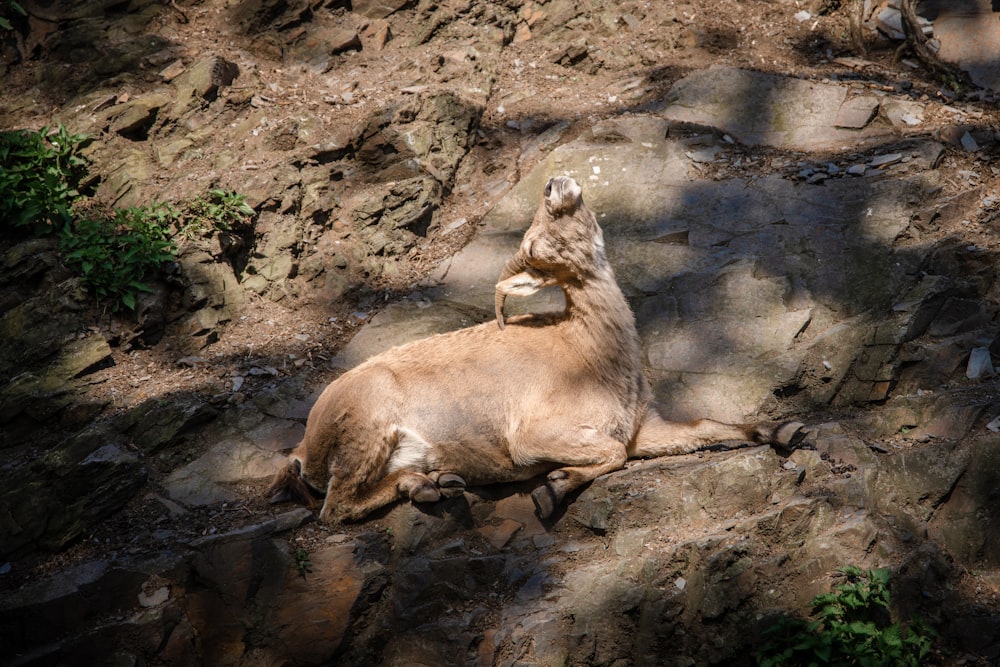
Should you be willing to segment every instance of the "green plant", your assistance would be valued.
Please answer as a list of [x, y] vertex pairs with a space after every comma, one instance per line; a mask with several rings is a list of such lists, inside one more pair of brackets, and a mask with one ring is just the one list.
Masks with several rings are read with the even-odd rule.
[[32, 227], [33, 233], [42, 234], [56, 230], [71, 219], [71, 207], [80, 194], [77, 189], [86, 172], [86, 162], [78, 152], [88, 136], [71, 134], [61, 123], [53, 133], [48, 125], [37, 132], [21, 130], [0, 133], [0, 221], [15, 228]]
[[294, 554], [296, 565], [299, 575], [304, 579], [306, 578], [306, 574], [312, 572], [312, 565], [309, 556], [308, 551], [304, 549], [298, 549]]
[[2, 4], [6, 9], [0, 7], [0, 29], [9, 31], [14, 29], [10, 21], [5, 15], [9, 13], [15, 13], [23, 17], [27, 17], [27, 13], [19, 3], [14, 0], [7, 0]]
[[212, 189], [205, 195], [201, 195], [187, 203], [179, 231], [188, 238], [193, 238], [212, 230], [229, 231], [243, 226], [255, 215], [255, 211], [247, 203], [244, 195], [223, 189]]
[[862, 570], [854, 566], [846, 566], [837, 571], [848, 580], [834, 588], [834, 592], [817, 596], [811, 602], [812, 608], [811, 621], [796, 618], [782, 617], [764, 632], [765, 644], [757, 655], [757, 664], [761, 667], [801, 667], [825, 665], [871, 667], [918, 667], [932, 648], [933, 632], [921, 623], [911, 623], [905, 631], [896, 623], [890, 624], [889, 573], [887, 569]]
[[67, 264], [79, 271], [87, 288], [99, 299], [111, 299], [114, 311], [122, 304], [134, 310], [138, 291], [150, 291], [146, 281], [147, 276], [175, 257], [176, 249], [171, 238], [171, 226], [178, 216], [176, 209], [165, 203], [155, 203], [150, 206], [116, 210], [112, 219], [105, 216], [85, 216], [65, 226], [61, 236], [61, 249]]

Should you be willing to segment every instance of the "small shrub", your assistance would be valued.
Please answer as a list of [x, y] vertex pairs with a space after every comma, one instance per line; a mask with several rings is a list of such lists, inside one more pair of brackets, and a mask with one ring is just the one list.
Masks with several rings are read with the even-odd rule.
[[80, 272], [86, 287], [100, 300], [109, 299], [113, 310], [118, 310], [121, 304], [134, 310], [138, 291], [151, 291], [146, 282], [147, 277], [175, 258], [176, 249], [169, 230], [179, 214], [169, 204], [155, 203], [150, 206], [116, 210], [113, 217], [99, 216], [84, 216], [64, 228], [61, 238], [61, 249], [68, 265]]
[[0, 133], [0, 223], [16, 228], [26, 228], [38, 235], [56, 231], [71, 220], [71, 207], [80, 195], [77, 188], [86, 171], [86, 162], [78, 153], [87, 135], [73, 135], [61, 123], [53, 133], [48, 126], [37, 132], [20, 130]]
[[919, 667], [932, 648], [933, 631], [919, 623], [912, 623], [905, 632], [898, 623], [890, 624], [889, 574], [887, 569], [862, 570], [852, 565], [837, 570], [848, 579], [846, 583], [836, 586], [834, 592], [817, 596], [812, 601], [812, 621], [783, 617], [764, 632], [765, 644], [756, 657], [759, 667], [795, 667], [815, 665], [878, 667]]
[[80, 273], [87, 289], [100, 300], [110, 300], [113, 309], [118, 310], [121, 305], [134, 309], [138, 292], [150, 291], [146, 280], [166, 263], [175, 259], [177, 250], [174, 239], [178, 235], [188, 238], [196, 238], [214, 230], [231, 230], [245, 226], [255, 213], [241, 194], [215, 188], [206, 194], [175, 206], [158, 201], [150, 205], [116, 210], [111, 214], [98, 212], [96, 208], [86, 211], [74, 222], [66, 222], [61, 237], [61, 248], [66, 263]]
[[187, 203], [184, 209], [179, 231], [188, 238], [195, 238], [215, 230], [228, 231], [243, 228], [256, 213], [247, 203], [244, 195], [222, 189], [213, 189], [206, 195], [199, 196]]
[[305, 579], [307, 574], [312, 572], [312, 564], [310, 560], [308, 551], [304, 549], [299, 549], [294, 553], [296, 566], [299, 576]]

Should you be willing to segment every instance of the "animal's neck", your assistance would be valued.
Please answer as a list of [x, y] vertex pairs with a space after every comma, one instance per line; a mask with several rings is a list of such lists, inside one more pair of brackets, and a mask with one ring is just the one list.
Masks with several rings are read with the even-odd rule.
[[641, 357], [639, 340], [635, 325], [634, 316], [617, 283], [612, 269], [606, 262], [602, 262], [595, 271], [578, 284], [562, 286], [566, 296], [568, 320], [579, 330], [578, 343], [580, 352], [597, 373], [626, 384], [623, 388], [631, 394], [641, 375]]

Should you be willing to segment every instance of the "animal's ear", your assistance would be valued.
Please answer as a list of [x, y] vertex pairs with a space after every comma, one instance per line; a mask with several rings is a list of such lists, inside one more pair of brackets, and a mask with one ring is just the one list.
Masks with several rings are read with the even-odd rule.
[[556, 280], [548, 276], [528, 271], [523, 271], [516, 274], [511, 277], [497, 283], [496, 290], [504, 295], [525, 296], [530, 296], [543, 288], [557, 284]]

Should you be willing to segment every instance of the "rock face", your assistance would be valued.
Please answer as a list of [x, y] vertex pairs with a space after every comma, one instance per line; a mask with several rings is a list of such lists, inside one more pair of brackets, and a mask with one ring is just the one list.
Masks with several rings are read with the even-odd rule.
[[[992, 357], [998, 348], [994, 177], [985, 160], [996, 149], [989, 115], [911, 91], [869, 74], [874, 63], [847, 59], [822, 76], [783, 76], [747, 67], [684, 65], [691, 54], [728, 52], [743, 38], [703, 29], [685, 8], [556, 0], [540, 3], [303, 2], [193, 3], [32, 3], [32, 39], [16, 49], [55, 54], [37, 75], [60, 89], [68, 122], [101, 137], [90, 149], [99, 197], [118, 206], [176, 199], [222, 186], [244, 193], [257, 213], [250, 229], [187, 240], [166, 280], [142, 299], [133, 318], [104, 323], [49, 241], [4, 241], [0, 265], [0, 632], [11, 664], [195, 664], [750, 665], [762, 631], [779, 614], [804, 612], [840, 565], [891, 566], [896, 614], [926, 618], [942, 635], [943, 664], [994, 664], [1000, 656], [995, 500], [998, 422]], [[813, 429], [803, 448], [786, 457], [760, 446], [638, 463], [591, 483], [548, 523], [534, 516], [529, 484], [467, 490], [432, 506], [397, 505], [360, 526], [317, 526], [309, 509], [268, 506], [262, 490], [302, 435], [309, 408], [329, 378], [390, 346], [491, 319], [495, 279], [528, 225], [545, 181], [557, 173], [578, 179], [604, 230], [609, 258], [637, 317], [648, 376], [673, 418], [739, 421], [796, 416]], [[213, 14], [226, 17], [227, 30], [196, 48], [143, 34], [182, 15], [202, 31]], [[563, 308], [560, 292], [508, 303], [513, 312]], [[31, 96], [4, 115], [42, 116]], [[74, 62], [100, 71], [100, 81], [73, 80]], [[944, 11], [934, 24], [944, 41], [948, 24]], [[684, 66], [665, 69], [663, 52]], [[94, 47], [114, 38], [105, 58]]]

